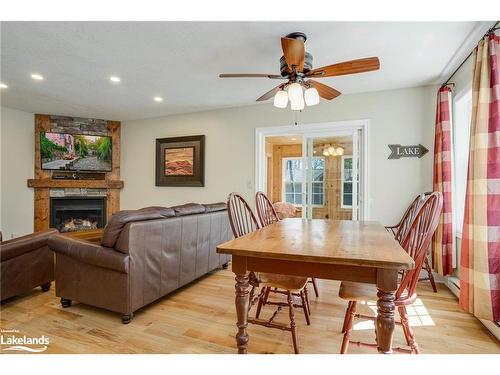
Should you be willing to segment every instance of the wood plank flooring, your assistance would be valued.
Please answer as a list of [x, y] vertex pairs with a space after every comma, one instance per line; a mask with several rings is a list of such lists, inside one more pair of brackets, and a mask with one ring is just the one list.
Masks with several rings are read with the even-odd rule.
[[[235, 341], [234, 276], [229, 270], [220, 270], [204, 277], [174, 293], [138, 311], [130, 324], [122, 325], [119, 314], [77, 303], [67, 309], [62, 308], [52, 289], [46, 293], [36, 290], [29, 294], [4, 301], [0, 311], [0, 329], [19, 329], [19, 334], [34, 337], [44, 335], [50, 337], [50, 344], [46, 353], [235, 353]], [[419, 299], [413, 307], [409, 308], [417, 341], [423, 353], [500, 353], [500, 344], [478, 320], [471, 315], [460, 310], [456, 297], [442, 284], [438, 284], [439, 293], [433, 293], [427, 281], [419, 285]], [[346, 303], [337, 297], [339, 282], [319, 280], [320, 297], [316, 299], [310, 285], [311, 309], [311, 326], [307, 326], [302, 312], [297, 309], [296, 314], [298, 325], [299, 345], [301, 353], [339, 353], [342, 336], [340, 332], [345, 311]], [[249, 353], [292, 353], [290, 333], [249, 324]], [[373, 323], [356, 320], [352, 340], [374, 341]], [[395, 328], [395, 345], [403, 345], [405, 341], [400, 327]], [[361, 348], [351, 345], [349, 353], [376, 353], [368, 348]], [[361, 305], [359, 313], [373, 313], [375, 306]], [[282, 311], [278, 317], [278, 321], [288, 322], [288, 311]], [[274, 312], [269, 305], [264, 310], [263, 318]]]

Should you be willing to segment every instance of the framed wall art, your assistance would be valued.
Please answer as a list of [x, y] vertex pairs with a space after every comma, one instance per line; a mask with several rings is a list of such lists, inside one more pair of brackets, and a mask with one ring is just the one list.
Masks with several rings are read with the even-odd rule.
[[172, 186], [195, 187], [204, 187], [204, 161], [205, 135], [197, 135], [191, 136], [163, 138], [156, 139], [156, 186]]

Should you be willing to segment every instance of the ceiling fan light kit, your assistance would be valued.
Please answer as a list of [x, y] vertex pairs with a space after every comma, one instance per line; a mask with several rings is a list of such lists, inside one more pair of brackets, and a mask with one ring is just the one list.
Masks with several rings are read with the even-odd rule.
[[310, 78], [320, 78], [352, 74], [372, 71], [380, 69], [380, 63], [378, 57], [372, 57], [353, 60], [343, 62], [314, 69], [312, 65], [313, 55], [305, 51], [306, 34], [299, 32], [294, 32], [281, 38], [281, 43], [283, 55], [280, 59], [280, 74], [220, 74], [219, 78], [238, 78], [243, 77], [277, 79], [284, 79], [288, 81], [272, 89], [257, 99], [257, 101], [266, 101], [274, 96], [274, 105], [279, 108], [286, 108], [289, 99], [292, 110], [303, 110], [305, 105], [309, 106], [318, 105], [320, 97], [327, 100], [331, 100], [341, 95], [339, 91], [331, 87], [318, 82]]

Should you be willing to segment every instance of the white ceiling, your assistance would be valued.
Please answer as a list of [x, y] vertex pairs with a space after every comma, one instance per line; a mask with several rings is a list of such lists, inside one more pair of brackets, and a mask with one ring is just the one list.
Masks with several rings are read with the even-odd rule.
[[[218, 73], [279, 73], [280, 37], [295, 30], [307, 33], [306, 50], [314, 55], [314, 68], [346, 60], [378, 55], [382, 64], [379, 71], [348, 76], [325, 78], [322, 82], [333, 86], [345, 94], [417, 86], [435, 83], [455, 65], [459, 63], [460, 54], [467, 54], [489, 23], [477, 22], [421, 22], [417, 23], [353, 22], [1, 22], [1, 81], [10, 87], [1, 90], [2, 105], [31, 112], [125, 120], [154, 117], [212, 109], [256, 104], [254, 100], [280, 82], [267, 79], [219, 79]], [[118, 75], [123, 82], [116, 85], [109, 82], [109, 75]], [[45, 77], [45, 81], [35, 81], [30, 78], [31, 73], [39, 73]], [[153, 102], [154, 95], [164, 97], [163, 103]]]

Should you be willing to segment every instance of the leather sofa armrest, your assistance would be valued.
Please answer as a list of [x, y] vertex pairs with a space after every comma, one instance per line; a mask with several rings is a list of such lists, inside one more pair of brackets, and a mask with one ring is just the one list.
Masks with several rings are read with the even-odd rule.
[[0, 256], [1, 262], [30, 252], [46, 246], [50, 237], [59, 233], [55, 228], [46, 230], [23, 236], [6, 241], [2, 242], [0, 246]]
[[60, 234], [50, 237], [48, 245], [55, 252], [64, 255], [87, 264], [109, 269], [123, 273], [129, 273], [129, 256], [114, 250], [114, 249], [105, 247], [98, 244], [87, 241], [71, 238]]

